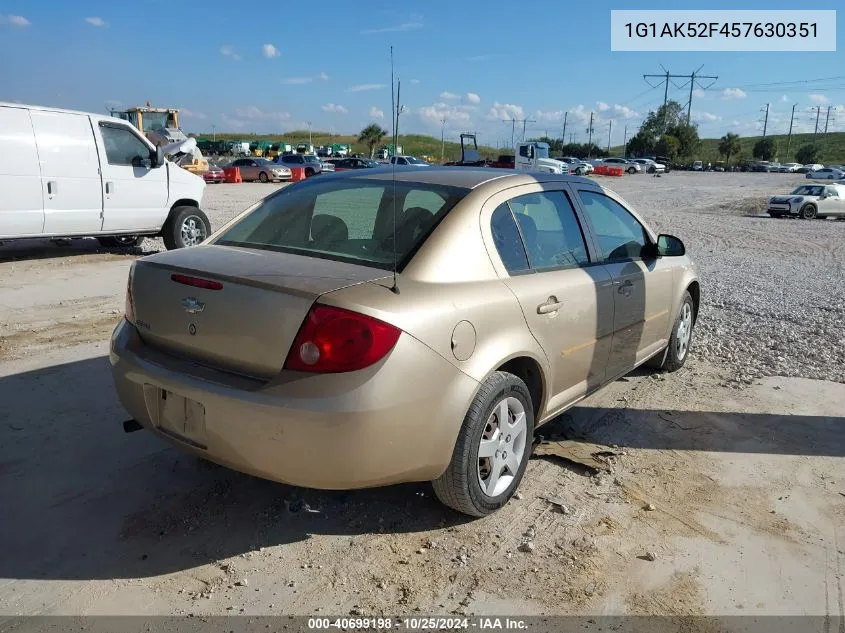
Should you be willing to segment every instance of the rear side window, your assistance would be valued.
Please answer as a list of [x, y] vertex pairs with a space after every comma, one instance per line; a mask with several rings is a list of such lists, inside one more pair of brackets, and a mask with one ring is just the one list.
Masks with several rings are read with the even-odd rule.
[[106, 152], [108, 163], [112, 165], [121, 165], [140, 166], [141, 160], [150, 158], [150, 149], [129, 129], [119, 126], [100, 123], [100, 128]]
[[531, 268], [538, 271], [581, 266], [589, 263], [589, 256], [581, 228], [574, 210], [566, 194], [559, 191], [554, 191], [523, 195], [510, 200], [508, 204], [517, 222], [528, 256]]
[[509, 273], [513, 274], [526, 271], [530, 269], [526, 253], [514, 218], [507, 204], [502, 204], [494, 210], [491, 220], [491, 230], [494, 242], [502, 262]]
[[254, 209], [217, 239], [218, 244], [280, 251], [351, 262], [387, 269], [392, 269], [395, 248], [398, 269], [403, 268], [440, 219], [468, 193], [468, 189], [423, 183], [401, 182], [392, 183], [379, 179], [335, 179], [311, 181], [284, 189], [260, 202]]

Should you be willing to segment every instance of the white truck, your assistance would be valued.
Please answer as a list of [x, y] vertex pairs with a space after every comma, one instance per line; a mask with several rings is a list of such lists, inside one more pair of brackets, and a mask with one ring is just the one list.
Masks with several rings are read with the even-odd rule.
[[144, 237], [161, 236], [168, 250], [199, 244], [212, 232], [209, 220], [200, 207], [205, 184], [202, 178], [165, 159], [163, 148], [155, 146], [129, 123], [121, 119], [97, 114], [0, 102], [0, 241], [22, 238], [46, 238], [95, 237], [105, 246], [132, 246], [140, 244]]
[[531, 141], [518, 143], [515, 158], [515, 168], [517, 171], [536, 172], [559, 174], [570, 174], [570, 166], [566, 163], [562, 161], [549, 158], [549, 144], [542, 142]]

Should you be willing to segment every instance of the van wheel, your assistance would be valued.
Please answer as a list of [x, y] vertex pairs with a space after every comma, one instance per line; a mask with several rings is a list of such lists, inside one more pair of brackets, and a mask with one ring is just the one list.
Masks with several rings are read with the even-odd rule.
[[261, 172], [259, 175], [259, 181], [263, 183], [267, 183], [269, 178], [268, 179], [268, 174], [265, 172]]
[[173, 209], [162, 231], [162, 237], [166, 248], [170, 250], [197, 245], [204, 241], [211, 232], [210, 223], [206, 215], [199, 208], [188, 206], [181, 206]]
[[133, 247], [138, 246], [144, 241], [144, 236], [130, 235], [121, 235], [117, 236], [98, 237], [97, 239], [103, 247]]
[[471, 405], [461, 426], [450, 463], [445, 472], [432, 483], [436, 495], [442, 503], [464, 514], [479, 517], [488, 515], [505, 505], [517, 489], [526, 469], [532, 449], [534, 425], [534, 415], [529, 392], [524, 382], [515, 375], [504, 372], [495, 372], [482, 385]]

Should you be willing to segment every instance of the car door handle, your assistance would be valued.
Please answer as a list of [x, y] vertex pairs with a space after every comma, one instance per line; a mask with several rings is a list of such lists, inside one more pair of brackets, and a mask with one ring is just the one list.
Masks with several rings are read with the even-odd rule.
[[105, 185], [105, 193], [110, 195], [113, 191], [113, 183], [111, 182], [106, 182]]
[[555, 296], [550, 296], [547, 301], [537, 306], [537, 314], [547, 314], [557, 312], [564, 302], [559, 302]]
[[54, 181], [48, 181], [47, 184], [47, 191], [48, 195], [53, 195], [57, 193], [57, 183]]
[[621, 283], [618, 289], [618, 293], [626, 295], [629, 295], [633, 286], [633, 282], [630, 280], [626, 280], [622, 283]]

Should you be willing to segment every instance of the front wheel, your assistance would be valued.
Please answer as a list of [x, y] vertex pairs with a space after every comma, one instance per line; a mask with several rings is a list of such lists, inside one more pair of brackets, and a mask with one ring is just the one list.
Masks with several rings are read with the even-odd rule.
[[529, 392], [524, 382], [512, 373], [495, 372], [482, 385], [467, 413], [461, 426], [451, 460], [445, 472], [432, 482], [435, 494], [442, 503], [464, 514], [477, 517], [486, 516], [504, 506], [515, 492], [524, 474], [531, 453], [534, 427], [534, 415]]
[[138, 246], [144, 241], [144, 236], [132, 235], [119, 235], [117, 236], [113, 236], [99, 237], [97, 238], [101, 245], [105, 247], [133, 247]]
[[206, 239], [211, 232], [210, 222], [207, 217], [198, 207], [182, 206], [173, 209], [162, 231], [162, 235], [165, 246], [169, 250], [198, 245]]
[[263, 183], [267, 183], [269, 179], [267, 173], [262, 171], [259, 175], [259, 181]]
[[687, 358], [692, 341], [692, 334], [695, 321], [693, 300], [689, 292], [685, 292], [671, 335], [668, 347], [661, 353], [654, 357], [647, 363], [650, 367], [669, 372], [677, 371], [683, 366]]
[[632, 167], [632, 168], [627, 169], [628, 173], [632, 175], [636, 173], [636, 169]]
[[807, 204], [800, 210], [799, 217], [806, 219], [814, 219], [817, 214], [817, 210], [815, 206], [811, 204]]

